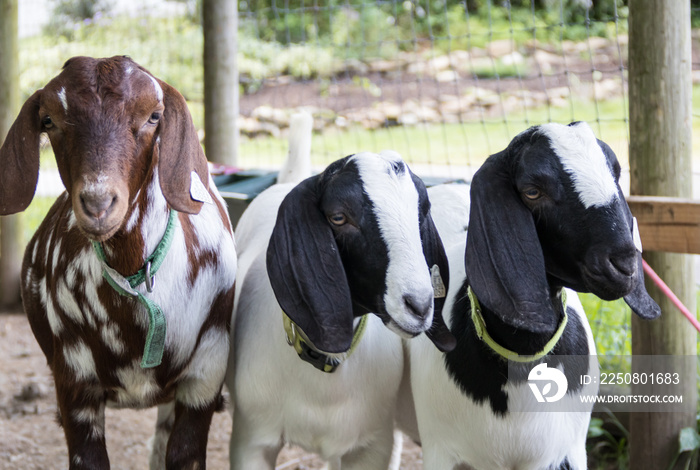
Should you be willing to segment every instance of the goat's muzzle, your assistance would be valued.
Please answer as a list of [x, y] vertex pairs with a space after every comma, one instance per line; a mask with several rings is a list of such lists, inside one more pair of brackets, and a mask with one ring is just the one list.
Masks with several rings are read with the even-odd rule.
[[420, 319], [425, 319], [432, 313], [433, 305], [433, 301], [432, 296], [419, 296], [412, 294], [405, 294], [403, 297], [405, 309], [408, 314]]
[[582, 269], [583, 279], [588, 290], [604, 300], [613, 300], [623, 297], [628, 294], [634, 289], [637, 278], [637, 260], [638, 254], [634, 246], [630, 245], [616, 249], [592, 249], [588, 254]]
[[428, 330], [431, 326], [434, 312], [432, 290], [417, 291], [410, 293], [404, 293], [401, 298], [402, 302], [398, 305], [393, 305], [393, 303], [385, 304], [387, 308], [387, 316], [379, 315], [387, 326], [400, 336], [407, 338], [412, 338]]
[[125, 216], [127, 208], [126, 197], [117, 189], [110, 186], [96, 187], [82, 184], [73, 194], [72, 204], [78, 226], [89, 239], [102, 242], [110, 238], [121, 226]]

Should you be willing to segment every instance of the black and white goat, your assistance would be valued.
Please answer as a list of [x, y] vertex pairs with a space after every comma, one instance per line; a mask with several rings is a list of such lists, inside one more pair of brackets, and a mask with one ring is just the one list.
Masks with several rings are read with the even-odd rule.
[[233, 427], [230, 454], [232, 469], [273, 469], [279, 451], [285, 442], [296, 444], [328, 460], [332, 469], [387, 469], [392, 453], [395, 402], [403, 372], [402, 339], [427, 332], [437, 346], [448, 349], [454, 341], [441, 319], [441, 299], [434, 299], [434, 282], [440, 289], [440, 276], [448, 275], [445, 253], [431, 218], [425, 187], [396, 153], [360, 153], [336, 161], [320, 174], [298, 183], [277, 184], [258, 196], [243, 215], [236, 229], [239, 268], [232, 334], [232, 350], [227, 381], [233, 399]]
[[[471, 184], [468, 232], [462, 231], [462, 243], [446, 248], [450, 262], [450, 285], [445, 306], [446, 321], [457, 340], [457, 347], [446, 355], [434, 350], [421, 338], [405, 342], [410, 362], [410, 386], [403, 389], [405, 396], [413, 395], [416, 421], [411, 423], [412, 409], [396, 412], [402, 428], [422, 443], [425, 469], [446, 470], [465, 463], [477, 470], [513, 469], [587, 469], [585, 442], [592, 404], [580, 412], [552, 411], [529, 412], [524, 403], [533, 393], [528, 384], [528, 372], [544, 361], [562, 370], [567, 378], [586, 373], [590, 364], [587, 360], [571, 363], [556, 358], [595, 355], [595, 347], [587, 320], [575, 291], [591, 292], [606, 300], [623, 297], [637, 315], [649, 319], [657, 317], [661, 311], [645, 291], [640, 251], [636, 248], [633, 219], [618, 183], [621, 168], [612, 150], [595, 136], [588, 125], [581, 122], [568, 125], [546, 124], [528, 129], [516, 137], [505, 150], [490, 157], [476, 173]], [[429, 191], [437, 227], [459, 231], [468, 222], [440, 221], [440, 217], [455, 217], [455, 211], [440, 210], [438, 206], [454, 188], [437, 186]], [[574, 404], [582, 385], [569, 379], [569, 388], [558, 409], [579, 409]], [[441, 234], [444, 240], [455, 238], [455, 233]], [[506, 356], [511, 360], [510, 376]], [[595, 387], [586, 393], [597, 393]]]
[[212, 415], [219, 406], [229, 348], [229, 329], [233, 300], [236, 258], [231, 224], [224, 204], [213, 183], [183, 96], [127, 57], [99, 59], [78, 56], [67, 61], [61, 73], [27, 100], [0, 150], [0, 215], [24, 210], [33, 198], [38, 176], [40, 134], [48, 134], [66, 191], [55, 202], [26, 249], [22, 272], [22, 298], [30, 325], [54, 375], [60, 422], [66, 437], [71, 469], [108, 469], [110, 465], [105, 444], [105, 406], [140, 408], [159, 405], [159, 418], [150, 468], [205, 468], [207, 437]]

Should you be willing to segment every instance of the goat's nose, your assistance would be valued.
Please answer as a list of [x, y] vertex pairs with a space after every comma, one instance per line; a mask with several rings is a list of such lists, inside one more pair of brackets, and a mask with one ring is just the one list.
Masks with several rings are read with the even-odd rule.
[[403, 297], [404, 303], [406, 308], [409, 313], [419, 318], [423, 318], [427, 316], [430, 312], [432, 307], [432, 298], [420, 297], [415, 295], [409, 294], [404, 294]]
[[636, 254], [629, 255], [625, 254], [626, 255], [612, 255], [608, 258], [612, 266], [623, 275], [630, 276], [634, 275], [636, 273], [637, 265], [637, 259]]
[[109, 210], [114, 204], [117, 198], [116, 195], [102, 193], [102, 194], [87, 193], [85, 192], [80, 195], [82, 207], [86, 214], [95, 219], [100, 219], [106, 215]]

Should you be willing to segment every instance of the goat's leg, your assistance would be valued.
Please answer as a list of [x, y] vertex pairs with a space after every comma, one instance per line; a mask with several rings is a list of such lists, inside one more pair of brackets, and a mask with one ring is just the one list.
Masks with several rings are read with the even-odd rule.
[[342, 470], [384, 470], [388, 468], [390, 463], [394, 446], [393, 420], [391, 424], [377, 434], [373, 440], [365, 446], [353, 450], [345, 454], [341, 460], [341, 466]]
[[585, 446], [578, 446], [574, 451], [569, 453], [564, 461], [559, 468], [559, 470], [584, 470], [588, 468], [587, 463], [587, 456], [585, 450]]
[[422, 448], [423, 452], [423, 466], [425, 469], [438, 470], [452, 470], [456, 469], [463, 470], [469, 470], [471, 467], [458, 466], [458, 463], [446, 452], [437, 445], [432, 444], [424, 440]]
[[110, 465], [107, 453], [105, 438], [105, 405], [102, 398], [95, 398], [100, 394], [92, 393], [80, 384], [66, 384], [59, 378], [56, 382], [56, 390], [61, 424], [64, 430], [68, 448], [70, 470], [108, 470]]
[[403, 448], [403, 436], [402, 432], [398, 430], [394, 430], [393, 434], [394, 438], [391, 458], [388, 470], [399, 470], [400, 468], [402, 454]]
[[209, 430], [213, 415], [218, 406], [217, 400], [199, 407], [192, 405], [188, 405], [176, 400], [174, 407], [174, 420], [167, 447], [165, 463], [165, 468], [169, 470], [204, 470], [206, 466], [206, 450]]
[[164, 470], [165, 466], [167, 447], [168, 441], [174, 425], [175, 419], [175, 402], [159, 405], [155, 433], [152, 440], [151, 452], [149, 462], [149, 470]]
[[328, 460], [326, 464], [322, 469], [323, 470], [341, 470], [341, 458], [334, 458], [329, 460]]
[[230, 445], [230, 470], [245, 470], [249, 469], [264, 470], [274, 470], [277, 457], [283, 445], [281, 437], [270, 439], [269, 435], [261, 436], [255, 431], [260, 428], [249, 421], [239, 409], [234, 409], [233, 416], [233, 424]]

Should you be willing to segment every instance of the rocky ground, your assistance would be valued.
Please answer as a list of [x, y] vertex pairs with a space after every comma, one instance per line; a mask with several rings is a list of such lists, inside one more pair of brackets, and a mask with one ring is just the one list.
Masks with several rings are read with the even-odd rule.
[[509, 112], [548, 105], [555, 107], [570, 106], [571, 97], [603, 101], [621, 96], [625, 88], [623, 77], [626, 73], [626, 36], [621, 35], [617, 41], [592, 36], [587, 42], [564, 41], [560, 44], [550, 45], [532, 42], [518, 47], [509, 40], [495, 40], [485, 48], [454, 51], [448, 54], [420, 52], [402, 53], [392, 60], [352, 61], [341, 64], [343, 72], [324, 80], [295, 81], [284, 75], [265, 80], [254, 93], [241, 95], [239, 126], [243, 134], [252, 137], [263, 134], [278, 136], [288, 125], [289, 116], [296, 108], [305, 107], [313, 112], [317, 131], [330, 126], [342, 128], [357, 124], [369, 129], [388, 126], [424, 123], [453, 123], [505, 115]]

